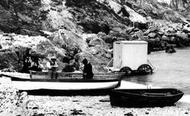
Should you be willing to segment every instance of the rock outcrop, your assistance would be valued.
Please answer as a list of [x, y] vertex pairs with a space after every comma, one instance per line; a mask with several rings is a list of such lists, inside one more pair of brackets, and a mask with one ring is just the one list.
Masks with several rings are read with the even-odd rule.
[[[0, 51], [1, 59], [0, 69], [3, 69], [19, 71], [23, 64], [22, 58], [25, 51], [28, 48], [32, 49], [33, 54], [38, 57], [43, 61], [48, 61], [49, 54], [56, 54], [59, 64], [59, 69], [62, 70], [63, 66], [63, 59], [65, 58], [71, 61], [74, 59], [81, 61], [84, 57], [90, 60], [94, 67], [94, 72], [105, 71], [104, 68], [111, 59], [113, 54], [113, 42], [120, 40], [144, 40], [148, 42], [149, 46], [149, 52], [160, 50], [164, 50], [168, 44], [172, 44], [172, 46], [181, 47], [190, 45], [190, 26], [188, 18], [188, 8], [185, 12], [180, 6], [177, 10], [169, 3], [161, 1], [150, 1], [146, 0], [142, 3], [138, 0], [136, 2], [132, 0], [127, 1], [125, 0], [18, 0], [1, 0], [0, 3]], [[184, 7], [188, 5], [186, 2]]]

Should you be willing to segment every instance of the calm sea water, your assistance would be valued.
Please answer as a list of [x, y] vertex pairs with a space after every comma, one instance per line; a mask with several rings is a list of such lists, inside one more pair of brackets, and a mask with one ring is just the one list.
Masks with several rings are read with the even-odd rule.
[[126, 80], [142, 84], [149, 84], [153, 86], [165, 87], [172, 88], [177, 88], [181, 90], [186, 94], [190, 94], [190, 48], [185, 48], [183, 49], [176, 49], [177, 52], [172, 54], [165, 53], [164, 51], [157, 52], [151, 53], [152, 54], [148, 55], [148, 58], [152, 64], [156, 69], [155, 69], [153, 74], [148, 75], [144, 76], [138, 76], [126, 77], [125, 80]]

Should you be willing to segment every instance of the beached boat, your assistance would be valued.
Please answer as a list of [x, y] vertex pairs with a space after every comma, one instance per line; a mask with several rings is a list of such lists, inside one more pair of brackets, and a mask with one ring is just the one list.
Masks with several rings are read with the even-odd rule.
[[94, 78], [90, 80], [84, 80], [82, 77], [82, 73], [57, 73], [57, 79], [51, 79], [49, 75], [49, 72], [31, 72], [30, 76], [25, 78], [22, 77], [22, 78], [2, 74], [3, 76], [10, 77], [12, 81], [12, 83], [18, 90], [23, 91], [36, 91], [36, 90], [45, 92], [50, 91], [72, 91], [76, 92], [77, 91], [81, 91], [86, 90], [84, 91], [101, 90], [107, 90], [115, 88], [119, 86], [120, 82], [120, 78], [122, 75], [122, 73], [99, 73], [95, 74]]
[[173, 105], [182, 97], [184, 93], [181, 91], [177, 89], [169, 88], [163, 88], [161, 89], [124, 89], [118, 90], [120, 89], [114, 90], [113, 89], [111, 93], [110, 94], [110, 98], [111, 104], [112, 106], [129, 107], [160, 107]]

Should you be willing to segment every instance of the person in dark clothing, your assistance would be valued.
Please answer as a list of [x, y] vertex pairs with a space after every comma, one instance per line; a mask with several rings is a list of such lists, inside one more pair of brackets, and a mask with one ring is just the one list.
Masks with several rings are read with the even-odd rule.
[[91, 62], [90, 64], [86, 58], [81, 62], [84, 64], [83, 74], [83, 78], [86, 79], [92, 79], [94, 75], [92, 69], [92, 67]]
[[172, 45], [167, 45], [165, 51], [167, 53], [175, 53], [176, 51]]
[[62, 72], [74, 72], [75, 69], [74, 68], [72, 63], [69, 62], [71, 61], [68, 57], [64, 57], [63, 60], [64, 65], [62, 66], [64, 66], [62, 70]]
[[74, 72], [74, 70], [73, 66], [67, 63], [65, 63], [65, 65], [63, 69], [62, 68], [62, 72]]
[[32, 59], [31, 66], [30, 70], [35, 71], [42, 71], [42, 67], [41, 69], [39, 62], [39, 57], [37, 56], [31, 56], [31, 61]]
[[[27, 48], [23, 54], [23, 59], [22, 63], [23, 61], [23, 66], [21, 72], [24, 73], [29, 73], [29, 71], [31, 67], [31, 57], [30, 50], [32, 49], [28, 48]], [[19, 58], [20, 56], [21, 58], [21, 54], [23, 53], [16, 52]]]
[[23, 66], [21, 72], [25, 73], [29, 73], [30, 67], [31, 69], [31, 64], [30, 57], [26, 57], [23, 63]]

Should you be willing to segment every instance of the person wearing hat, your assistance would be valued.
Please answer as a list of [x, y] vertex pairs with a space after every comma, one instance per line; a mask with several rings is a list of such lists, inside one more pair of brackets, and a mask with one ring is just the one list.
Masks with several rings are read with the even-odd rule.
[[52, 58], [51, 56], [51, 60], [47, 63], [47, 66], [49, 70], [51, 73], [51, 79], [57, 79], [57, 71], [56, 73], [58, 66], [58, 65], [56, 61], [56, 57], [54, 55]]
[[84, 64], [83, 73], [83, 78], [86, 79], [92, 79], [94, 75], [92, 69], [92, 67], [91, 62], [90, 64], [86, 58], [81, 62]]

